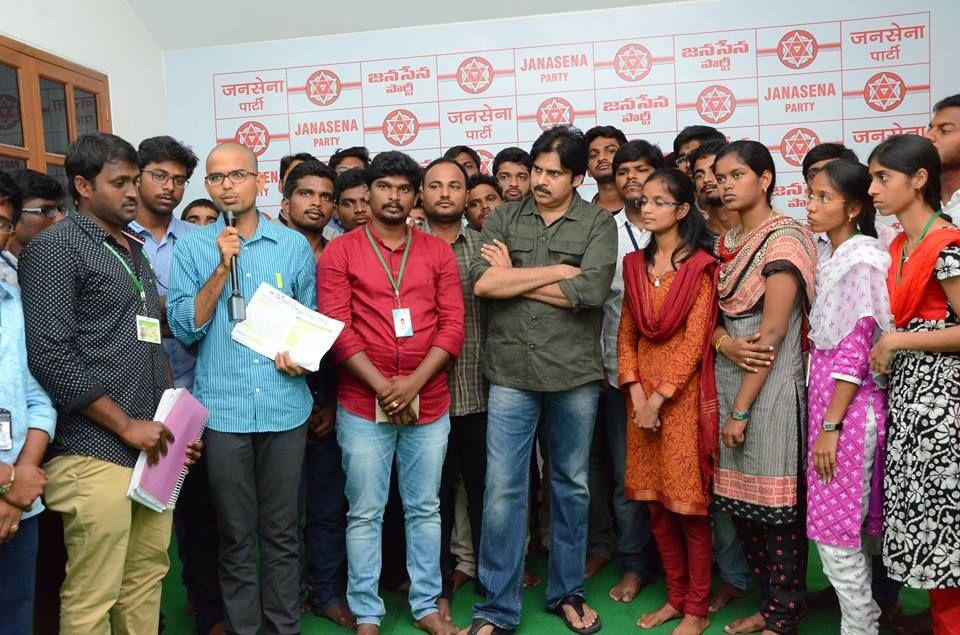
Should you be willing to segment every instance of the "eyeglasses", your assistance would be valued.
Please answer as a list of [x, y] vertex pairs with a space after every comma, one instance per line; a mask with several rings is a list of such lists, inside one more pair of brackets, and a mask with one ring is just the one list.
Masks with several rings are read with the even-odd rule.
[[846, 202], [845, 199], [835, 199], [828, 194], [825, 193], [819, 196], [812, 193], [807, 194], [807, 200], [811, 202], [817, 202], [823, 205], [829, 204], [835, 201], [842, 202]]
[[163, 171], [152, 170], [148, 169], [144, 169], [140, 172], [145, 172], [151, 175], [153, 182], [159, 185], [165, 185], [168, 181], [172, 180], [175, 187], [180, 188], [184, 188], [189, 181], [185, 176], [177, 175], [173, 176]]
[[0, 219], [0, 235], [8, 234], [13, 232], [15, 227], [13, 223], [4, 219]]
[[661, 208], [671, 206], [678, 206], [683, 203], [672, 201], [667, 201], [660, 199], [653, 199], [641, 198], [639, 202], [639, 207], [643, 207], [649, 204], [653, 204], [654, 207]]
[[65, 205], [57, 205], [55, 206], [45, 206], [39, 207], [23, 208], [21, 212], [30, 214], [41, 215], [47, 218], [55, 218], [58, 216], [65, 215], [67, 212]]
[[225, 179], [229, 179], [232, 183], [237, 184], [243, 183], [249, 176], [257, 176], [259, 172], [253, 172], [241, 169], [232, 171], [226, 174], [220, 173], [214, 173], [208, 174], [205, 178], [206, 183], [213, 186], [219, 185], [223, 183]]
[[690, 154], [679, 154], [675, 156], [675, 165], [678, 167], [689, 163], [690, 158]]

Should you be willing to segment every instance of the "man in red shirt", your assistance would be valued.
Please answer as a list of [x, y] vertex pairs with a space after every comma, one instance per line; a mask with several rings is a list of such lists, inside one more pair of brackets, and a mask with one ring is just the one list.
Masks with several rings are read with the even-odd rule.
[[441, 530], [438, 493], [450, 426], [450, 396], [445, 369], [449, 360], [459, 354], [464, 340], [464, 310], [457, 261], [448, 243], [406, 225], [421, 179], [418, 163], [401, 152], [379, 153], [367, 171], [372, 216], [363, 229], [346, 234], [326, 246], [318, 265], [319, 311], [346, 324], [333, 349], [338, 369], [337, 436], [343, 455], [349, 511], [347, 520], [348, 604], [357, 618], [359, 635], [377, 635], [385, 608], [376, 591], [381, 567], [381, 525], [388, 494], [391, 468], [395, 460], [405, 513], [411, 610], [417, 627], [434, 635], [453, 635], [457, 627], [441, 619], [436, 603], [441, 591], [440, 554]]

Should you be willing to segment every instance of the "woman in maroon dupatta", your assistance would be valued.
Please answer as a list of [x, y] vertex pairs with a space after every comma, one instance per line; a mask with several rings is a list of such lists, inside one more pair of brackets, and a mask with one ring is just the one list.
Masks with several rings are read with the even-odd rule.
[[695, 188], [688, 176], [675, 168], [655, 171], [643, 185], [642, 224], [652, 237], [646, 249], [629, 254], [624, 261], [624, 302], [618, 337], [619, 382], [627, 395], [627, 408], [634, 425], [628, 426], [625, 489], [626, 498], [648, 502], [652, 528], [666, 571], [668, 601], [662, 608], [641, 617], [637, 625], [646, 629], [682, 617], [673, 635], [700, 635], [709, 625], [708, 615], [712, 546], [708, 507], [714, 456], [718, 439], [716, 394], [710, 338], [717, 318], [716, 278], [719, 265], [709, 252], [711, 244], [703, 216], [695, 208]]

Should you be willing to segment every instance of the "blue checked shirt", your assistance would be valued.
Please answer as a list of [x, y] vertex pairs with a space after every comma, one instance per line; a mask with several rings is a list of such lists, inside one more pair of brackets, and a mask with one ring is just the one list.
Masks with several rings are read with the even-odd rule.
[[[272, 361], [231, 339], [232, 324], [228, 320], [227, 303], [232, 288], [228, 279], [211, 320], [199, 326], [194, 325], [195, 298], [221, 260], [215, 240], [226, 226], [222, 216], [214, 223], [180, 238], [174, 248], [167, 304], [167, 319], [174, 336], [185, 346], [198, 344], [193, 394], [210, 410], [209, 428], [218, 432], [235, 433], [277, 432], [292, 429], [304, 423], [311, 412], [313, 399], [304, 377], [291, 377], [277, 370]], [[241, 239], [241, 250], [238, 260], [241, 294], [249, 301], [262, 282], [277, 288], [311, 309], [316, 309], [316, 266], [312, 250], [304, 237], [294, 231], [269, 222], [261, 213], [255, 234], [248, 240]]]

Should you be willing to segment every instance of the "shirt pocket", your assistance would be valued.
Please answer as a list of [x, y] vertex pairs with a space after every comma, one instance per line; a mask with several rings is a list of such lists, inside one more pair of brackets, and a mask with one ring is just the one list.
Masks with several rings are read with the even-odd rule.
[[536, 266], [534, 253], [535, 241], [533, 238], [525, 237], [517, 237], [512, 239], [509, 249], [512, 264], [516, 267]]
[[548, 248], [550, 254], [550, 260], [552, 264], [565, 264], [578, 267], [580, 266], [587, 244], [586, 240], [564, 240], [557, 239], [549, 241]]

